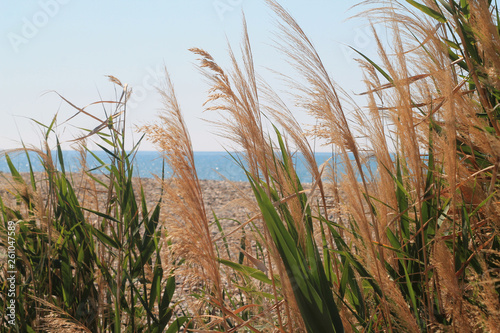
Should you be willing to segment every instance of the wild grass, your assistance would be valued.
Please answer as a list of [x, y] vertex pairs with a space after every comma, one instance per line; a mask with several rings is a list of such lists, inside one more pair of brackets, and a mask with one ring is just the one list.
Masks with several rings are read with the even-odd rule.
[[[16, 232], [17, 269], [16, 326], [8, 324], [7, 317], [2, 316], [1, 326], [3, 331], [29, 332], [62, 330], [74, 332], [82, 329], [93, 332], [104, 331], [146, 331], [164, 332], [168, 324], [172, 333], [188, 319], [181, 316], [172, 322], [173, 310], [169, 305], [175, 289], [175, 278], [162, 262], [163, 248], [167, 244], [160, 223], [160, 197], [154, 208], [147, 207], [143, 188], [135, 189], [132, 180], [135, 149], [125, 152], [124, 118], [129, 90], [116, 79], [111, 79], [123, 90], [102, 122], [85, 138], [95, 134], [101, 138], [100, 146], [107, 154], [108, 161], [97, 158], [102, 175], [94, 175], [85, 164], [85, 154], [92, 154], [81, 139], [82, 173], [76, 174], [67, 173], [58, 139], [54, 156], [48, 144], [44, 144], [44, 149], [25, 149], [30, 165], [30, 172], [27, 180], [19, 173], [6, 154], [14, 185], [12, 190], [18, 201], [17, 206], [7, 207], [2, 204], [2, 219], [6, 228], [8, 220], [16, 221], [18, 228]], [[34, 152], [45, 170], [40, 174], [34, 174], [28, 151]], [[55, 116], [53, 121], [46, 129], [46, 141], [54, 134]], [[7, 306], [6, 284], [2, 284], [2, 308]], [[7, 244], [6, 229], [2, 229], [2, 244]], [[87, 114], [85, 109], [74, 106], [79, 114]], [[6, 277], [6, 265], [2, 272], [2, 280]]]
[[[374, 27], [373, 32], [380, 53], [377, 63], [359, 52], [366, 88], [366, 107], [361, 107], [333, 80], [313, 44], [292, 16], [274, 0], [266, 1], [278, 19], [278, 48], [297, 71], [294, 83], [297, 104], [319, 122], [310, 135], [322, 139], [337, 152], [328, 163], [335, 171], [341, 163], [345, 173], [327, 175], [326, 165], [318, 166], [306, 135], [286, 103], [270, 86], [258, 78], [245, 21], [240, 60], [230, 46], [230, 68], [221, 67], [207, 50], [191, 49], [199, 58], [201, 72], [210, 84], [206, 109], [221, 114], [223, 121], [214, 125], [242, 151], [245, 161], [233, 158], [245, 171], [254, 196], [244, 202], [254, 212], [231, 229], [215, 214], [209, 212], [196, 171], [190, 138], [168, 72], [159, 91], [164, 105], [157, 121], [140, 129], [157, 146], [174, 175], [168, 179], [158, 178], [164, 192], [152, 209], [147, 206], [144, 191], [132, 181], [135, 148], [126, 152], [124, 125], [129, 88], [114, 77], [110, 79], [122, 90], [114, 103], [102, 102], [114, 106], [84, 138], [97, 140], [111, 161], [101, 161], [99, 178], [85, 166], [86, 147], [82, 138], [82, 173], [73, 175], [66, 171], [59, 143], [54, 156], [47, 143], [35, 150], [46, 170], [40, 177], [31, 171], [26, 181], [10, 162], [12, 184], [19, 204], [9, 207], [0, 202], [4, 232], [10, 219], [18, 222], [18, 331], [79, 330], [97, 332], [178, 332], [495, 332], [500, 324], [500, 228], [499, 164], [500, 36], [498, 7], [491, 1], [387, 1], [363, 14], [391, 30], [392, 49], [384, 48]], [[303, 154], [313, 177], [312, 185], [303, 185], [297, 175], [292, 157], [297, 150]], [[6, 307], [6, 286], [3, 282], [0, 306]], [[54, 122], [46, 127], [46, 139], [54, 135]], [[91, 113], [70, 103], [81, 116]], [[0, 326], [4, 332], [10, 329], [3, 316]], [[369, 159], [376, 160], [376, 170], [370, 170]], [[99, 200], [99, 190], [103, 189], [106, 200]], [[191, 287], [187, 292], [175, 282]], [[356, 137], [366, 137], [362, 145]]]

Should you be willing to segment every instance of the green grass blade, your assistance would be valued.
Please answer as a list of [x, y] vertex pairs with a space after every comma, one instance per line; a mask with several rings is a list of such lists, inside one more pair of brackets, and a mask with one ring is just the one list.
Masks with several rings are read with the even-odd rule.
[[262, 187], [257, 184], [253, 179], [251, 175], [247, 173], [250, 182], [264, 219], [285, 266], [289, 278], [292, 285], [295, 297], [308, 332], [322, 332], [326, 333], [331, 332], [344, 332], [343, 325], [341, 320], [327, 279], [324, 272], [323, 267], [318, 255], [313, 254], [312, 247], [313, 241], [309, 235], [306, 253], [302, 255], [299, 251], [299, 246], [293, 239], [285, 227], [269, 198]]
[[437, 20], [442, 23], [446, 23], [447, 19], [440, 13], [432, 9], [413, 0], [407, 0], [405, 1], [420, 10], [424, 13]]
[[[257, 279], [257, 280], [267, 284], [270, 285], [274, 284], [273, 283], [273, 282], [265, 273], [258, 269], [237, 263], [227, 260], [219, 258], [218, 261], [226, 266], [231, 268], [241, 273], [245, 276]], [[275, 281], [276, 286], [280, 288], [280, 284]]]

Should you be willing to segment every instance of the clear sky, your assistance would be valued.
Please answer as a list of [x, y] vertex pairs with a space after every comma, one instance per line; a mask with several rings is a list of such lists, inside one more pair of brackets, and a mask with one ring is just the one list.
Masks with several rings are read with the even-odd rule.
[[[201, 111], [208, 87], [196, 68], [196, 58], [187, 48], [198, 47], [210, 52], [221, 65], [227, 64], [227, 40], [238, 50], [242, 29], [242, 11], [245, 12], [257, 70], [279, 91], [280, 84], [266, 68], [271, 68], [286, 72], [291, 70], [284, 64], [283, 56], [272, 47], [272, 39], [276, 30], [273, 13], [262, 0], [152, 0], [148, 1], [128, 0], [84, 1], [70, 0], [0, 1], [0, 149], [18, 147], [21, 138], [27, 143], [38, 144], [41, 139], [40, 129], [29, 118], [48, 124], [57, 111], [60, 123], [75, 112], [53, 93], [44, 92], [55, 90], [78, 106], [83, 106], [100, 99], [100, 94], [104, 99], [114, 97], [114, 88], [104, 75], [113, 75], [133, 88], [136, 93], [133, 97], [129, 114], [129, 125], [140, 125], [154, 120], [160, 106], [158, 94], [154, 90], [164, 64], [169, 69], [196, 151], [223, 151], [224, 141], [212, 133], [213, 129], [204, 119], [217, 120], [217, 115]], [[360, 10], [349, 10], [357, 1], [335, 0], [282, 0], [281, 3], [299, 23], [314, 43], [335, 80], [348, 91], [359, 92], [363, 89], [361, 73], [352, 59], [355, 55], [344, 45], [350, 45], [367, 54], [375, 54], [375, 46], [364, 19], [345, 20]], [[57, 130], [63, 141], [74, 138], [81, 132], [75, 127], [94, 128], [96, 122], [80, 114], [68, 124], [59, 126]], [[296, 114], [301, 123], [312, 122], [304, 114]], [[104, 115], [100, 108], [88, 109], [100, 118]], [[146, 151], [154, 148], [146, 142], [140, 147]]]

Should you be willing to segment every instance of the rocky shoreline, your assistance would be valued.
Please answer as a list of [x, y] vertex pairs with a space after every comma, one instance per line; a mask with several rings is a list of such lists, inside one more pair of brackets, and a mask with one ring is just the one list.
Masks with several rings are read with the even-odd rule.
[[[248, 214], [253, 213], [248, 210], [248, 205], [249, 201], [254, 202], [252, 189], [248, 182], [239, 182], [212, 180], [200, 180], [200, 185], [202, 189], [204, 203], [207, 214], [211, 221], [214, 212], [219, 218], [226, 219], [235, 219], [243, 222], [248, 218]], [[107, 201], [108, 192], [106, 188], [82, 173], [71, 174], [71, 184], [77, 195], [80, 200], [87, 200], [83, 206], [98, 210], [96, 205], [101, 204]], [[140, 189], [142, 185], [148, 208], [153, 207], [159, 200], [162, 192], [161, 185], [161, 180], [153, 178], [133, 178], [133, 185], [137, 200], [140, 198]], [[13, 207], [21, 208], [16, 202], [15, 192], [16, 184], [10, 174], [0, 172], [0, 197], [6, 207]], [[48, 194], [44, 173], [36, 172], [35, 177], [37, 185], [37, 195], [44, 201]], [[26, 184], [30, 184], [30, 178], [28, 173], [21, 173]], [[109, 181], [104, 176], [100, 175], [95, 177], [106, 184]], [[311, 184], [303, 184], [304, 188], [310, 188]], [[331, 196], [328, 201], [331, 205]]]
[[[204, 200], [207, 213], [211, 217], [213, 212], [222, 218], [230, 218], [237, 219], [246, 218], [248, 211], [243, 207], [235, 203], [235, 200], [239, 199], [243, 196], [252, 197], [252, 191], [249, 182], [235, 182], [211, 180], [200, 180]], [[85, 196], [94, 193], [98, 193], [98, 201], [105, 202], [107, 194], [107, 190], [102, 186], [79, 174], [74, 174], [72, 184], [80, 200]], [[154, 206], [160, 198], [161, 194], [161, 181], [153, 178], [133, 178], [134, 188], [138, 199], [140, 186], [143, 188], [148, 207]], [[0, 173], [0, 197], [6, 207], [17, 207], [15, 195], [14, 196], [16, 186], [10, 174], [4, 173]], [[44, 173], [35, 173], [38, 195], [45, 197], [49, 194], [43, 181]], [[29, 174], [23, 174], [22, 175], [26, 183], [29, 184], [30, 180]], [[98, 179], [104, 180], [104, 176], [99, 176]]]
[[[258, 208], [256, 207], [252, 189], [248, 182], [236, 182], [212, 180], [200, 180], [205, 208], [209, 222], [214, 222], [213, 213], [217, 216], [223, 229], [227, 231], [236, 228], [239, 224], [247, 221], [257, 213]], [[105, 187], [84, 174], [78, 173], [70, 175], [71, 184], [82, 206], [97, 211], [104, 211], [104, 205], [108, 200], [108, 192]], [[24, 205], [17, 203], [15, 195], [16, 191], [31, 191], [31, 185], [24, 189], [16, 186], [11, 175], [6, 173], [0, 173], [0, 197], [4, 206], [20, 211], [24, 215], [26, 211]], [[141, 186], [144, 192], [149, 211], [157, 204], [162, 192], [161, 180], [153, 178], [133, 178], [133, 186], [138, 203], [140, 203], [140, 192]], [[38, 172], [35, 176], [37, 187], [35, 202], [45, 201], [48, 196], [47, 186], [44, 173]], [[26, 184], [30, 183], [29, 173], [23, 173], [22, 176]], [[162, 208], [163, 213], [168, 215], [170, 210], [167, 202]], [[327, 196], [327, 205], [333, 207], [332, 196]], [[110, 181], [100, 174], [97, 179], [105, 183]], [[216, 226], [212, 226], [213, 237], [218, 233]], [[312, 184], [303, 184], [304, 188], [309, 189]]]

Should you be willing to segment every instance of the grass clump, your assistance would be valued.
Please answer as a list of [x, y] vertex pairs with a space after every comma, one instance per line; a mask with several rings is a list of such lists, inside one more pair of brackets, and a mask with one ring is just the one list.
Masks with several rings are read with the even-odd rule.
[[[99, 159], [96, 155], [87, 149], [81, 139], [82, 171], [76, 175], [67, 172], [59, 142], [53, 152], [46, 143], [43, 150], [25, 149], [30, 165], [31, 172], [26, 176], [20, 175], [6, 154], [13, 181], [14, 193], [19, 203], [14, 207], [2, 206], [2, 243], [6, 242], [5, 233], [8, 221], [13, 220], [17, 222], [16, 242], [17, 250], [17, 326], [13, 328], [2, 318], [1, 324], [2, 330], [13, 329], [20, 332], [61, 330], [94, 332], [103, 331], [140, 331], [163, 332], [170, 325], [170, 332], [176, 331], [187, 318], [180, 317], [171, 322], [174, 312], [170, 303], [175, 289], [175, 277], [165, 267], [175, 268], [175, 263], [164, 264], [166, 243], [160, 222], [160, 197], [154, 207], [147, 207], [144, 191], [132, 181], [134, 156], [136, 147], [130, 152], [125, 151], [124, 119], [129, 91], [117, 80], [112, 78], [123, 90], [106, 119], [86, 137], [94, 135], [101, 139], [100, 147], [107, 153], [108, 161]], [[97, 160], [101, 176], [89, 172], [85, 162], [86, 154], [92, 154]], [[37, 174], [32, 170], [29, 152], [34, 152], [45, 170]], [[55, 117], [52, 124], [46, 127], [46, 141], [54, 133]], [[5, 284], [2, 284], [1, 306], [5, 308], [7, 300]], [[87, 113], [82, 109], [78, 109], [79, 113]]]

